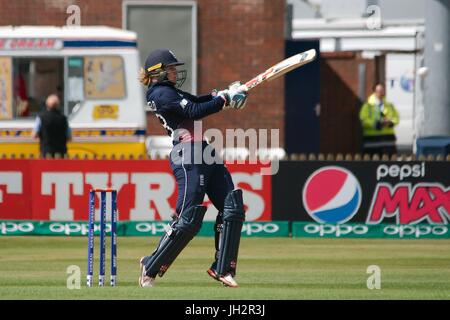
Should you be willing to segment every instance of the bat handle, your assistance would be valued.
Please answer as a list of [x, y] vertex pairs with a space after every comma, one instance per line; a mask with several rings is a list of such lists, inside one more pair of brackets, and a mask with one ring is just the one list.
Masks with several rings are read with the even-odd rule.
[[238, 91], [243, 92], [248, 92], [248, 88], [245, 84], [241, 84], [243, 85], [239, 86]]

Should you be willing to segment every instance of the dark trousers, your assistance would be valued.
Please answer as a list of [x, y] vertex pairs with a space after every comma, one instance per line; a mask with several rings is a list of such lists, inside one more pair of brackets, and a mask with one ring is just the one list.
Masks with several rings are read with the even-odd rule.
[[40, 154], [41, 158], [51, 158], [49, 159], [58, 158], [64, 158], [67, 156], [67, 152], [61, 151], [62, 152], [54, 151], [41, 151]]
[[366, 154], [373, 155], [377, 154], [381, 156], [385, 154], [388, 155], [392, 155], [397, 153], [396, 142], [396, 137], [393, 135], [382, 135], [378, 136], [363, 136], [363, 153]]
[[[170, 162], [178, 187], [178, 195], [176, 207], [176, 211], [179, 216], [182, 212], [192, 206], [203, 204], [205, 194], [207, 194], [213, 205], [217, 208], [219, 212], [223, 212], [225, 197], [235, 188], [230, 174], [227, 168], [221, 163], [212, 163], [205, 161], [202, 155], [206, 147], [208, 146], [206, 142], [187, 142], [177, 144], [172, 151]], [[201, 163], [195, 163], [200, 161], [201, 159]]]

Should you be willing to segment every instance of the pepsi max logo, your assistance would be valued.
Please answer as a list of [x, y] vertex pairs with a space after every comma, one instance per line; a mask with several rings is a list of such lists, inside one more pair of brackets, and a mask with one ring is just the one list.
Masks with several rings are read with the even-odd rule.
[[304, 207], [309, 215], [316, 221], [322, 223], [333, 223], [338, 224], [347, 222], [356, 214], [361, 204], [362, 194], [360, 184], [354, 175], [349, 170], [334, 166], [328, 166], [315, 171], [307, 180], [304, 186], [302, 195]]

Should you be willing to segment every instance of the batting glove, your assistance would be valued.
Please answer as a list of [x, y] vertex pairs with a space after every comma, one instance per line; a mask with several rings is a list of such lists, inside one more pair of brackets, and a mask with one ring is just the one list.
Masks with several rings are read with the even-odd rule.
[[217, 91], [216, 94], [216, 96], [222, 98], [224, 101], [223, 109], [229, 109], [230, 107], [230, 98], [229, 94], [228, 89], [224, 89], [226, 90]]
[[228, 89], [228, 93], [230, 97], [230, 108], [237, 109], [239, 110], [244, 108], [245, 107], [248, 95], [247, 92], [243, 92], [239, 90], [239, 89], [241, 85], [240, 81], [236, 81], [232, 83], [231, 83]]

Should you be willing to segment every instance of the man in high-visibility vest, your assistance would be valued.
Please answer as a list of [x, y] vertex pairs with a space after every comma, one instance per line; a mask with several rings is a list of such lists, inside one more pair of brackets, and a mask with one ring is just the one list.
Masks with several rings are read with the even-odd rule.
[[374, 87], [374, 92], [363, 105], [360, 111], [359, 115], [363, 131], [363, 153], [372, 155], [377, 154], [381, 155], [386, 154], [391, 155], [397, 153], [396, 144], [396, 138], [394, 128], [399, 122], [399, 115], [393, 104], [386, 101], [385, 96], [385, 87], [381, 84], [376, 84]]

